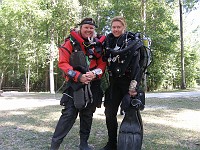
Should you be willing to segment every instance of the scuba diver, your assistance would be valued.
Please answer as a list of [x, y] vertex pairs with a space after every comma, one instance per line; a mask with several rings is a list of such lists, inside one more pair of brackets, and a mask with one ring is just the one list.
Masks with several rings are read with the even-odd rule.
[[80, 132], [79, 130], [80, 137], [79, 150], [91, 150], [91, 148], [88, 144], [88, 139], [90, 134], [93, 117], [96, 107], [100, 107], [102, 102], [103, 92], [100, 86], [101, 80], [100, 80], [104, 72], [106, 67], [106, 63], [102, 61], [103, 43], [105, 39], [105, 36], [97, 36], [95, 33], [95, 28], [97, 27], [94, 20], [91, 18], [84, 18], [79, 24], [79, 29], [74, 29], [70, 31], [70, 35], [65, 41], [59, 48], [59, 60], [58, 65], [60, 69], [64, 72], [64, 76], [66, 80], [66, 83], [60, 103], [61, 106], [64, 106], [61, 113], [62, 113], [59, 119], [52, 138], [50, 150], [58, 150], [64, 138], [68, 133], [73, 126], [75, 122], [78, 114], [80, 118]]
[[[108, 143], [100, 150], [140, 150], [142, 145], [143, 133], [143, 128], [142, 119], [139, 111], [144, 109], [145, 101], [145, 95], [144, 91], [140, 87], [141, 82], [145, 69], [146, 58], [142, 60], [144, 53], [140, 52], [146, 50], [143, 44], [140, 33], [133, 33], [126, 30], [126, 24], [125, 19], [121, 16], [117, 16], [112, 19], [111, 24], [111, 33], [107, 35], [105, 45], [105, 53], [102, 59], [107, 62], [107, 68], [109, 76], [109, 87], [105, 93], [105, 97], [104, 104], [105, 108], [106, 124], [108, 132]], [[119, 135], [118, 134], [118, 130], [117, 113], [121, 103], [121, 109], [125, 112], [125, 116], [120, 126]]]

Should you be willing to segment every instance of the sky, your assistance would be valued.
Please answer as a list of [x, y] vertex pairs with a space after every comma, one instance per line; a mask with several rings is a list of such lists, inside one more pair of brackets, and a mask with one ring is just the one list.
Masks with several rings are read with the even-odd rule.
[[199, 28], [199, 32], [200, 30], [200, 18], [199, 20], [200, 14], [200, 1], [197, 5], [197, 9], [196, 9], [192, 11], [187, 15], [186, 16], [185, 21], [184, 21], [186, 25], [187, 28], [188, 26], [188, 30], [195, 30], [198, 26]]
[[[196, 9], [191, 11], [191, 12], [187, 14], [183, 14], [183, 29], [184, 45], [186, 46], [195, 47], [199, 47], [200, 45], [200, 18], [199, 20], [200, 14], [200, 3], [199, 1], [196, 5]], [[179, 19], [180, 15], [179, 17], [179, 11], [177, 11], [176, 15], [176, 19], [178, 17]], [[199, 54], [200, 52], [200, 48], [198, 48]]]

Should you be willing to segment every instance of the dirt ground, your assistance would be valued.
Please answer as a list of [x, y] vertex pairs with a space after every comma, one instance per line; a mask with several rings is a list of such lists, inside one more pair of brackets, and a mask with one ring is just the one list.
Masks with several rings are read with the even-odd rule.
[[[0, 110], [11, 110], [24, 108], [41, 107], [51, 105], [59, 105], [59, 101], [61, 97], [61, 94], [40, 93], [36, 93], [30, 92], [31, 93], [23, 92], [4, 92], [0, 97]], [[181, 97], [185, 98], [192, 97], [200, 97], [200, 89], [198, 89], [194, 91], [180, 92], [173, 92], [155, 93], [146, 93], [146, 97], [149, 98], [157, 97], [158, 98], [166, 98]], [[97, 109], [97, 111], [101, 111], [103, 110]]]

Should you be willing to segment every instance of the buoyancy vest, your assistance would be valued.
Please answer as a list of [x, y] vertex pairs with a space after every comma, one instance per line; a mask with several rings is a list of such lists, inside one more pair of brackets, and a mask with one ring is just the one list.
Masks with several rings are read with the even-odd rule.
[[[71, 29], [70, 34], [65, 40], [64, 44], [59, 47], [64, 50], [68, 53], [69, 60], [73, 60], [75, 62], [73, 63], [68, 63], [74, 68], [72, 69], [80, 72], [80, 73], [84, 73], [86, 72], [79, 69], [82, 68], [86, 68], [83, 65], [85, 60], [87, 60], [87, 69], [85, 70], [91, 70], [96, 69], [97, 66], [104, 71], [104, 67], [106, 64], [106, 63], [102, 61], [103, 46], [102, 45], [104, 42], [106, 37], [104, 36], [97, 36], [95, 39], [94, 37], [92, 42], [88, 40], [88, 41], [83, 39], [77, 31]], [[74, 66], [71, 64], [76, 64], [76, 66], [79, 66], [78, 69]], [[77, 75], [75, 79], [77, 80], [77, 76], [80, 74], [78, 72]], [[80, 55], [75, 54], [75, 52], [79, 53]], [[66, 70], [63, 65], [63, 71], [64, 69]], [[71, 57], [74, 56], [73, 58]]]
[[119, 77], [124, 75], [128, 76], [132, 79], [139, 81], [141, 80], [141, 77], [144, 72], [146, 68], [144, 60], [146, 62], [145, 58], [144, 53], [146, 53], [146, 50], [141, 37], [140, 38], [140, 34], [129, 32], [127, 32], [120, 37], [116, 39], [112, 33], [107, 36], [106, 43], [106, 52], [104, 60], [105, 59], [106, 59], [108, 63], [108, 70], [110, 75], [114, 77]]
[[81, 49], [89, 58], [90, 59], [96, 59], [100, 57], [101, 57], [101, 56], [103, 52], [103, 47], [102, 47], [104, 40], [105, 42], [106, 36], [98, 36], [92, 39], [92, 41], [85, 41], [74, 29], [70, 31], [70, 36], [65, 40], [70, 40], [74, 48], [74, 50], [80, 51]]

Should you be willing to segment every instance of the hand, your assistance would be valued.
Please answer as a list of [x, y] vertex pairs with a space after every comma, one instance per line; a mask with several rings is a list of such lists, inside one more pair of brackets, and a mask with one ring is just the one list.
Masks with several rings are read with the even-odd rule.
[[91, 71], [87, 72], [86, 71], [86, 75], [89, 81], [91, 81], [96, 78], [96, 74]]
[[135, 97], [137, 94], [136, 88], [137, 84], [137, 81], [136, 80], [132, 80], [129, 86], [129, 93], [131, 97]]
[[135, 97], [137, 95], [137, 91], [135, 89], [131, 89], [130, 91], [129, 89], [129, 93], [131, 97]]
[[88, 78], [86, 74], [82, 74], [82, 76], [80, 78], [80, 82], [84, 84], [87, 84], [91, 81], [89, 80], [88, 79]]
[[86, 74], [83, 74], [80, 79], [80, 82], [84, 83], [82, 84], [87, 84], [93, 80], [96, 76], [93, 72], [89, 71], [90, 72], [86, 72]]

